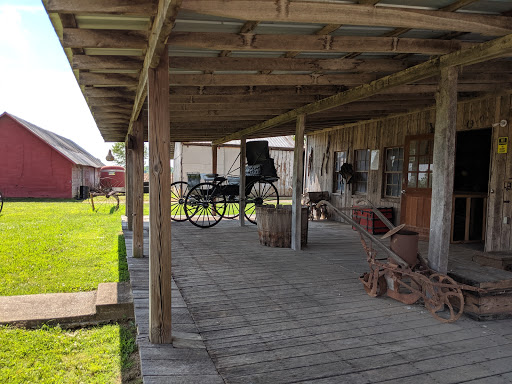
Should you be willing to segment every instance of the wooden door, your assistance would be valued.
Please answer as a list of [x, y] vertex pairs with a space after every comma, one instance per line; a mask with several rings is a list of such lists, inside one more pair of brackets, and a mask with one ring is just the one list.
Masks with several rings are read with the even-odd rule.
[[404, 167], [402, 181], [401, 208], [401, 223], [405, 223], [407, 229], [418, 232], [423, 239], [428, 238], [430, 226], [432, 184], [433, 158], [434, 134], [424, 135], [407, 136], [405, 140], [404, 157]]

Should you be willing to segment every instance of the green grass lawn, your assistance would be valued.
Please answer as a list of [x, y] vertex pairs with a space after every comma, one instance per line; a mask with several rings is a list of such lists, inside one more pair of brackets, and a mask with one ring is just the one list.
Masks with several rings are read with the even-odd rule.
[[[7, 200], [0, 215], [0, 295], [18, 295], [42, 293], [86, 291], [96, 289], [100, 282], [128, 281], [125, 246], [121, 230], [121, 215], [125, 213], [123, 204], [118, 211], [99, 210], [93, 213], [88, 202], [71, 201]], [[26, 383], [140, 383], [140, 372], [138, 368], [135, 341], [135, 328], [133, 324], [113, 324], [109, 325], [72, 330], [44, 326], [40, 329], [26, 330], [0, 326], [0, 384]]]
[[65, 330], [58, 327], [45, 327], [35, 330], [27, 330], [8, 327], [0, 327], [0, 382], [4, 384], [41, 383], [47, 384], [90, 383], [106, 384], [129, 383], [140, 383], [134, 376], [134, 371], [138, 369], [133, 355], [136, 350], [133, 325], [108, 325], [76, 330]]
[[69, 201], [11, 201], [7, 200], [0, 216], [0, 274], [2, 281], [0, 288], [0, 295], [17, 295], [43, 293], [85, 291], [97, 289], [98, 283], [124, 281], [128, 279], [124, 242], [121, 232], [120, 216], [124, 213], [124, 206], [112, 214], [107, 211], [93, 212], [87, 202]]

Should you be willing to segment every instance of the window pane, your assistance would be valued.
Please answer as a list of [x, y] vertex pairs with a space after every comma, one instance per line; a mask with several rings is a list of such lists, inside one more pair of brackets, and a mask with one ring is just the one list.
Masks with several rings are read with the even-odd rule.
[[417, 171], [418, 167], [417, 160], [417, 158], [413, 156], [410, 156], [409, 159], [408, 170], [411, 171]]
[[386, 158], [386, 171], [389, 171], [393, 169], [394, 161], [394, 157], [392, 156], [390, 156]]
[[417, 174], [415, 173], [408, 173], [408, 184], [407, 182], [408, 187], [413, 188], [415, 188], [417, 184]]
[[429, 188], [428, 177], [428, 173], [419, 173], [418, 176], [418, 188]]
[[422, 172], [426, 172], [429, 170], [430, 160], [429, 156], [420, 156], [419, 159], [419, 171]]
[[386, 188], [386, 192], [385, 195], [388, 196], [393, 196], [392, 192], [392, 188], [391, 186], [387, 186]]

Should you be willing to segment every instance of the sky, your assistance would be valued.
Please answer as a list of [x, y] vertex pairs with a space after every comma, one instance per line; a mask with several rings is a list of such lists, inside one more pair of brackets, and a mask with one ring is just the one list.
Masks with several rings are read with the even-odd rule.
[[0, 114], [7, 112], [45, 129], [53, 132], [72, 140], [105, 164], [113, 164], [106, 161], [105, 158], [112, 143], [105, 143], [98, 130], [74, 76], [64, 51], [40, 0], [0, 0]]

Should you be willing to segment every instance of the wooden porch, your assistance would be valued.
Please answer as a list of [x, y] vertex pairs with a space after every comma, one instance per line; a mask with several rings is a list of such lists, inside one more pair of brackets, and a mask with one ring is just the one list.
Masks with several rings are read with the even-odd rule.
[[[144, 383], [321, 383], [510, 383], [512, 379], [512, 320], [477, 322], [464, 316], [455, 323], [443, 324], [434, 319], [423, 306], [402, 304], [389, 298], [370, 298], [364, 291], [357, 277], [368, 269], [358, 236], [350, 226], [330, 221], [310, 222], [308, 246], [303, 252], [259, 246], [256, 226], [240, 227], [236, 221], [223, 220], [218, 226], [205, 230], [197, 229], [187, 222], [172, 224], [173, 284], [173, 345], [157, 345], [149, 343], [148, 314], [148, 225], [146, 221], [144, 258], [133, 259], [131, 233], [125, 229], [129, 266], [134, 296]], [[453, 260], [466, 259], [472, 250], [462, 245], [452, 245]]]

